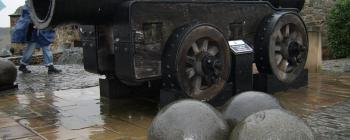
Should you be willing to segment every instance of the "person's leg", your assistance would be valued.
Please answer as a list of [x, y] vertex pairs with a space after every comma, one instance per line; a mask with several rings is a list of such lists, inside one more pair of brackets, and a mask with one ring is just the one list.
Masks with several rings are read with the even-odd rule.
[[21, 64], [25, 65], [29, 65], [29, 63], [34, 52], [37, 44], [33, 42], [29, 43], [28, 43], [26, 48], [25, 48], [24, 52], [20, 61]]
[[24, 52], [20, 61], [20, 65], [19, 70], [23, 72], [24, 73], [28, 73], [32, 72], [25, 67], [28, 65], [29, 65], [29, 63], [34, 52], [37, 44], [33, 42], [29, 42], [31, 43], [28, 43], [26, 48], [25, 48]]
[[46, 47], [42, 47], [44, 62], [45, 66], [48, 66], [53, 65], [53, 57], [52, 53], [50, 49], [50, 46], [44, 46]]
[[46, 65], [48, 68], [48, 73], [50, 74], [55, 73], [59, 73], [62, 71], [58, 69], [56, 69], [53, 65], [53, 57], [52, 53], [50, 49], [50, 46], [44, 46], [46, 47], [42, 47], [43, 54], [44, 60], [45, 67]]

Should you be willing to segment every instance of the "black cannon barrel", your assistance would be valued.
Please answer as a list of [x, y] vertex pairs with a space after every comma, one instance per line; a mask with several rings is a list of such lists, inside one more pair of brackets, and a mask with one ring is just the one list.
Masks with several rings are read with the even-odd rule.
[[[81, 24], [90, 25], [106, 24], [114, 22], [115, 18], [114, 14], [116, 14], [118, 5], [122, 2], [128, 0], [29, 0], [30, 7], [34, 24], [40, 29], [61, 24], [72, 23], [77, 23]], [[269, 1], [272, 5], [276, 7], [289, 8], [298, 8], [300, 11], [303, 7], [305, 0], [262, 0], [265, 1]], [[183, 0], [186, 1], [216, 1], [214, 0]], [[234, 1], [253, 1], [251, 0], [231, 0]], [[178, 1], [184, 1], [180, 0]], [[262, 1], [258, 0], [256, 1]]]
[[280, 0], [279, 3], [280, 6], [284, 8], [296, 8], [300, 10], [300, 11], [302, 10], [304, 6], [305, 0]]
[[62, 24], [72, 23], [76, 23], [90, 25], [113, 22], [113, 16], [116, 12], [116, 8], [119, 3], [126, 0], [29, 0], [29, 4], [31, 11], [31, 16], [35, 25], [40, 29], [45, 28], [51, 26], [56, 26]]

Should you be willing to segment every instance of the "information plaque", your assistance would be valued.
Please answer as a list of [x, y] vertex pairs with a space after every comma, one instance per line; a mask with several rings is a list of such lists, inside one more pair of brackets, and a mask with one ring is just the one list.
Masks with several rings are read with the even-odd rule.
[[229, 45], [231, 50], [232, 51], [236, 54], [240, 54], [251, 53], [253, 52], [253, 49], [247, 44], [242, 40], [232, 40], [234, 41], [229, 41]]

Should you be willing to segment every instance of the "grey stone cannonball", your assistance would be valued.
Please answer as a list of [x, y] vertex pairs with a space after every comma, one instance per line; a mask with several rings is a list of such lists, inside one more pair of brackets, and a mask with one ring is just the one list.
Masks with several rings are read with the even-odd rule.
[[270, 95], [262, 92], [248, 91], [250, 92], [244, 92], [240, 94], [237, 95], [229, 100], [223, 107], [222, 111], [224, 119], [228, 122], [229, 126], [232, 128], [239, 122], [241, 121], [248, 116], [252, 114], [263, 110], [270, 109], [282, 109], [281, 105], [280, 104], [277, 99]]
[[0, 86], [5, 85], [11, 85], [16, 81], [17, 75], [17, 70], [14, 64], [10, 61], [6, 59], [0, 58]]
[[230, 140], [315, 140], [312, 129], [302, 120], [291, 113], [280, 109], [269, 109], [271, 110], [266, 110], [258, 112], [249, 116], [237, 125], [232, 132], [230, 136]]
[[208, 104], [199, 101], [193, 100], [184, 100], [180, 101], [177, 101], [168, 105], [161, 110], [159, 112], [154, 119], [148, 131], [148, 140], [227, 140], [230, 132], [228, 126], [222, 117], [221, 114]]

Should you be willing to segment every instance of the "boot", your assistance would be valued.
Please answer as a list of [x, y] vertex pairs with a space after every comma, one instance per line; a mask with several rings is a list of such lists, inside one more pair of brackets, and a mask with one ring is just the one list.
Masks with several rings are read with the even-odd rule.
[[61, 73], [62, 71], [58, 69], [56, 69], [53, 65], [49, 65], [51, 66], [48, 66], [48, 74]]
[[19, 67], [19, 71], [22, 71], [22, 73], [31, 73], [31, 71], [26, 68], [26, 65], [21, 64]]

